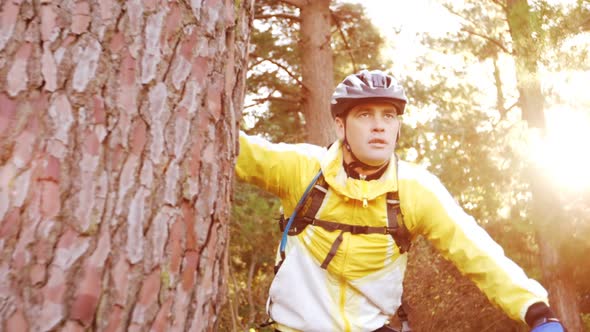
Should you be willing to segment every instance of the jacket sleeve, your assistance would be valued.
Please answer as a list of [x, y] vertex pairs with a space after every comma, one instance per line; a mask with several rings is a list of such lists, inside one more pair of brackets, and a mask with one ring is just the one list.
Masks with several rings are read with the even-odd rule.
[[412, 188], [400, 188], [400, 194], [406, 191], [408, 197], [401, 197], [402, 203], [406, 198], [409, 204], [406, 216], [407, 227], [414, 234], [422, 234], [440, 251], [442, 255], [456, 265], [461, 272], [473, 281], [486, 295], [491, 301], [503, 309], [511, 318], [525, 322], [525, 316], [528, 308], [533, 304], [539, 302], [548, 303], [546, 290], [536, 281], [527, 277], [522, 269], [511, 260], [506, 257], [503, 250], [472, 217], [466, 214], [436, 177], [428, 172], [424, 172], [410, 180], [408, 185]]
[[318, 157], [326, 151], [321, 147], [309, 144], [299, 144], [271, 143], [262, 138], [255, 136], [249, 136], [240, 131], [239, 144], [240, 142], [239, 153], [235, 169], [237, 177], [242, 180], [258, 186], [267, 191], [276, 195], [280, 198], [296, 197], [298, 192], [302, 192], [301, 187], [306, 185], [310, 180], [313, 173], [319, 170]]

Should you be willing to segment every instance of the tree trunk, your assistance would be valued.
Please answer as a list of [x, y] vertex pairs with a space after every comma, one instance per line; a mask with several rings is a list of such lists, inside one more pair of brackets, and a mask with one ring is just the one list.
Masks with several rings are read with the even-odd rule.
[[530, 181], [533, 194], [533, 219], [537, 228], [535, 233], [541, 259], [541, 264], [543, 275], [543, 284], [547, 287], [551, 306], [569, 331], [584, 331], [584, 326], [580, 316], [581, 311], [573, 277], [567, 269], [563, 268], [560, 259], [560, 247], [564, 237], [554, 232], [565, 220], [560, 212], [558, 189], [551, 185], [540, 167], [530, 169], [531, 177]]
[[[536, 239], [539, 246], [543, 270], [543, 284], [548, 288], [551, 306], [570, 331], [582, 331], [583, 327], [575, 290], [569, 276], [565, 276], [560, 267], [559, 256], [560, 237], [555, 235], [555, 231], [560, 222], [559, 213], [561, 207], [556, 189], [549, 185], [541, 169], [535, 168], [530, 173], [530, 182], [533, 199], [532, 216], [537, 228]], [[507, 15], [515, 56], [518, 89], [520, 94], [519, 103], [522, 110], [523, 120], [527, 121], [530, 127], [539, 128], [544, 133], [545, 129], [544, 106], [544, 98], [538, 76], [538, 69], [537, 62], [540, 56], [540, 42], [536, 41], [534, 35], [535, 28], [533, 24], [534, 20], [527, 1], [523, 0], [507, 0]]]
[[302, 69], [303, 97], [303, 113], [305, 117], [305, 126], [308, 137], [307, 141], [311, 143], [325, 146], [333, 142], [336, 137], [330, 111], [331, 96], [334, 88], [333, 75], [333, 63], [331, 45], [331, 27], [330, 0], [318, 0], [316, 1], [308, 1], [300, 7], [301, 29]]
[[519, 92], [519, 103], [521, 108], [523, 120], [527, 121], [530, 127], [539, 128], [545, 128], [544, 107], [544, 97], [541, 90], [540, 82], [538, 78], [538, 68], [537, 61], [539, 60], [541, 52], [539, 42], [535, 40], [535, 36], [533, 22], [533, 17], [528, 4], [527, 0], [507, 0], [507, 19], [512, 39], [514, 56], [516, 65], [517, 79], [517, 88]]
[[237, 141], [237, 123], [242, 104], [252, 0], [242, 1], [237, 9], [229, 0], [179, 1], [34, 1], [3, 0], [0, 17], [0, 242], [0, 329], [7, 331], [89, 330], [105, 331], [213, 331], [224, 291], [224, 258], [227, 238], [231, 184]]
[[506, 100], [504, 96], [503, 87], [504, 85], [501, 78], [500, 66], [498, 58], [498, 54], [497, 53], [493, 55], [494, 76], [494, 80], [496, 88], [496, 100], [497, 98], [496, 107], [500, 113], [501, 117], [505, 117], [507, 110], [505, 106], [505, 102]]

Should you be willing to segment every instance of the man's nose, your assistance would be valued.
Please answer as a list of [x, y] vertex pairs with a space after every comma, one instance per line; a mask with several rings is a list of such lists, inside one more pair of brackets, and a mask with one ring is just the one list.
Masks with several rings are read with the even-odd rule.
[[382, 118], [380, 117], [374, 117], [372, 125], [372, 131], [377, 132], [383, 132], [385, 129], [384, 122]]

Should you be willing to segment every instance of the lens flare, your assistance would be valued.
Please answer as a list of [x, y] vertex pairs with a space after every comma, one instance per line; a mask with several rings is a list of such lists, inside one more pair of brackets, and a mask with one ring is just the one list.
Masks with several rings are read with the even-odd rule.
[[553, 109], [546, 112], [547, 130], [545, 137], [538, 135], [532, 140], [532, 147], [531, 151], [533, 160], [538, 163], [546, 172], [547, 176], [561, 188], [574, 191], [586, 190], [590, 189], [590, 111], [559, 109]]

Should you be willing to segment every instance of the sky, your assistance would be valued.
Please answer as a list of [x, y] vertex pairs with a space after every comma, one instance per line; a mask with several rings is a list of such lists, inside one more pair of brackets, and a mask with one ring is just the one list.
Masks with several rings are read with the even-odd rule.
[[[345, 0], [345, 2], [360, 3], [365, 7], [367, 15], [372, 18], [374, 25], [378, 27], [383, 35], [389, 40], [389, 49], [385, 50], [385, 54], [394, 58], [395, 67], [403, 68], [412, 64], [415, 57], [420, 55], [423, 51], [423, 47], [419, 43], [416, 38], [416, 34], [426, 32], [433, 35], [440, 35], [458, 28], [458, 22], [457, 18], [448, 13], [436, 0], [414, 0], [410, 1], [390, 0]], [[394, 33], [399, 30], [398, 36]]]

